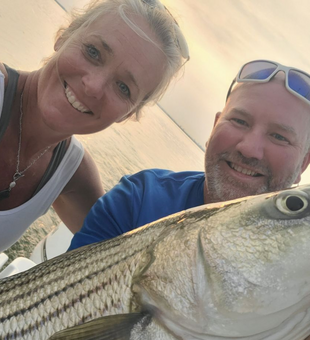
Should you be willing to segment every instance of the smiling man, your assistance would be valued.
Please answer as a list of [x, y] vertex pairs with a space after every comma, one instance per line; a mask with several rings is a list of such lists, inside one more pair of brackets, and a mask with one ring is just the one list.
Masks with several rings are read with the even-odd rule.
[[[257, 82], [248, 82], [238, 84], [228, 97], [227, 102], [222, 112], [216, 114], [215, 125], [210, 138], [206, 145], [205, 166], [206, 181], [205, 186], [205, 203], [227, 200], [245, 196], [280, 190], [300, 181], [301, 174], [307, 167], [309, 163], [309, 150], [310, 102], [297, 96], [298, 92], [290, 93], [285, 86], [285, 78], [281, 71], [270, 81], [265, 83]], [[300, 73], [299, 85], [298, 90], [309, 98], [310, 80], [308, 75], [308, 83], [304, 80], [305, 75]], [[266, 67], [266, 62], [262, 62], [262, 67]], [[304, 87], [309, 87], [307, 92], [301, 92], [305, 91]], [[299, 76], [294, 74], [293, 79]], [[261, 76], [259, 71], [257, 76]]]
[[206, 145], [205, 172], [175, 172], [159, 169], [145, 170], [130, 176], [124, 176], [119, 184], [99, 199], [85, 219], [83, 227], [73, 238], [70, 249], [116, 236], [173, 213], [211, 202], [216, 202], [283, 189], [299, 182], [302, 173], [307, 167], [310, 161], [309, 145], [310, 123], [310, 76], [302, 71], [286, 67], [274, 62], [264, 61], [253, 61], [243, 66], [234, 80], [228, 92], [226, 104], [222, 112], [216, 114], [214, 127], [209, 140]]

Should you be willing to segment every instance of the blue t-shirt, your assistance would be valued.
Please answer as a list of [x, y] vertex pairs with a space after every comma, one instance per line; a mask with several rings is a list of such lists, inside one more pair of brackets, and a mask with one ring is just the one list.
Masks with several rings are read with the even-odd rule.
[[180, 211], [204, 204], [204, 181], [205, 177], [203, 172], [173, 172], [168, 170], [156, 169], [151, 169], [142, 171], [133, 175], [122, 177], [119, 183], [96, 202], [85, 219], [82, 229], [74, 235], [69, 250], [88, 244], [115, 237], [129, 231], [161, 218]]

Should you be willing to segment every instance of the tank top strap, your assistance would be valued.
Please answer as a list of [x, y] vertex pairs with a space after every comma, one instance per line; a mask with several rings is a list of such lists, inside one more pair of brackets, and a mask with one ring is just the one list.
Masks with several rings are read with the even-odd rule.
[[66, 144], [67, 146], [67, 142], [68, 141], [64, 140], [57, 145], [53, 152], [53, 155], [51, 160], [46, 171], [45, 172], [39, 184], [39, 185], [32, 196], [33, 196], [39, 192], [43, 187], [50, 179], [53, 175], [57, 169], [65, 154], [67, 149]]
[[[0, 142], [9, 124], [13, 102], [17, 87], [19, 76], [17, 71], [4, 64], [5, 67], [8, 74], [8, 81], [7, 85], [5, 89], [4, 96], [3, 106], [0, 119]], [[52, 158], [39, 184], [33, 195], [34, 196], [49, 180], [55, 172], [64, 156], [66, 152], [67, 141], [65, 140], [58, 144], [54, 150]]]
[[14, 98], [16, 92], [19, 75], [18, 72], [4, 64], [5, 67], [8, 74], [8, 83], [5, 89], [3, 106], [0, 119], [0, 142], [6, 130], [10, 120], [11, 116], [11, 110]]

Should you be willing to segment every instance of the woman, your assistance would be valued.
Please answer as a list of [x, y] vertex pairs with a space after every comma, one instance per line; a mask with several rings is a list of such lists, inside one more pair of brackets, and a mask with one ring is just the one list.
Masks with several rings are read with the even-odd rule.
[[61, 30], [55, 44], [55, 53], [43, 68], [29, 73], [15, 71], [0, 63], [0, 251], [7, 249], [16, 241], [33, 221], [46, 212], [52, 204], [58, 214], [72, 232], [79, 230], [88, 211], [95, 201], [104, 193], [98, 172], [92, 159], [72, 134], [88, 134], [103, 130], [113, 123], [122, 121], [136, 113], [148, 102], [155, 101], [161, 96], [171, 80], [188, 57], [187, 45], [182, 34], [172, 16], [158, 1], [124, 0], [107, 0], [94, 3], [84, 14], [75, 18], [67, 29]]

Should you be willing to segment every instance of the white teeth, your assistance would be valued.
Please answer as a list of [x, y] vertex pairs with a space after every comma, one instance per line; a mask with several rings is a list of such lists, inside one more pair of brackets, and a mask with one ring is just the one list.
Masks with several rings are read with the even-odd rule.
[[258, 175], [259, 174], [255, 172], [244, 168], [239, 167], [241, 166], [235, 165], [232, 163], [230, 163], [231, 167], [232, 168], [238, 172], [251, 176], [252, 176]]
[[83, 113], [90, 112], [90, 110], [86, 108], [78, 101], [77, 100], [73, 93], [66, 87], [65, 89], [65, 93], [68, 100], [73, 107], [77, 110]]

